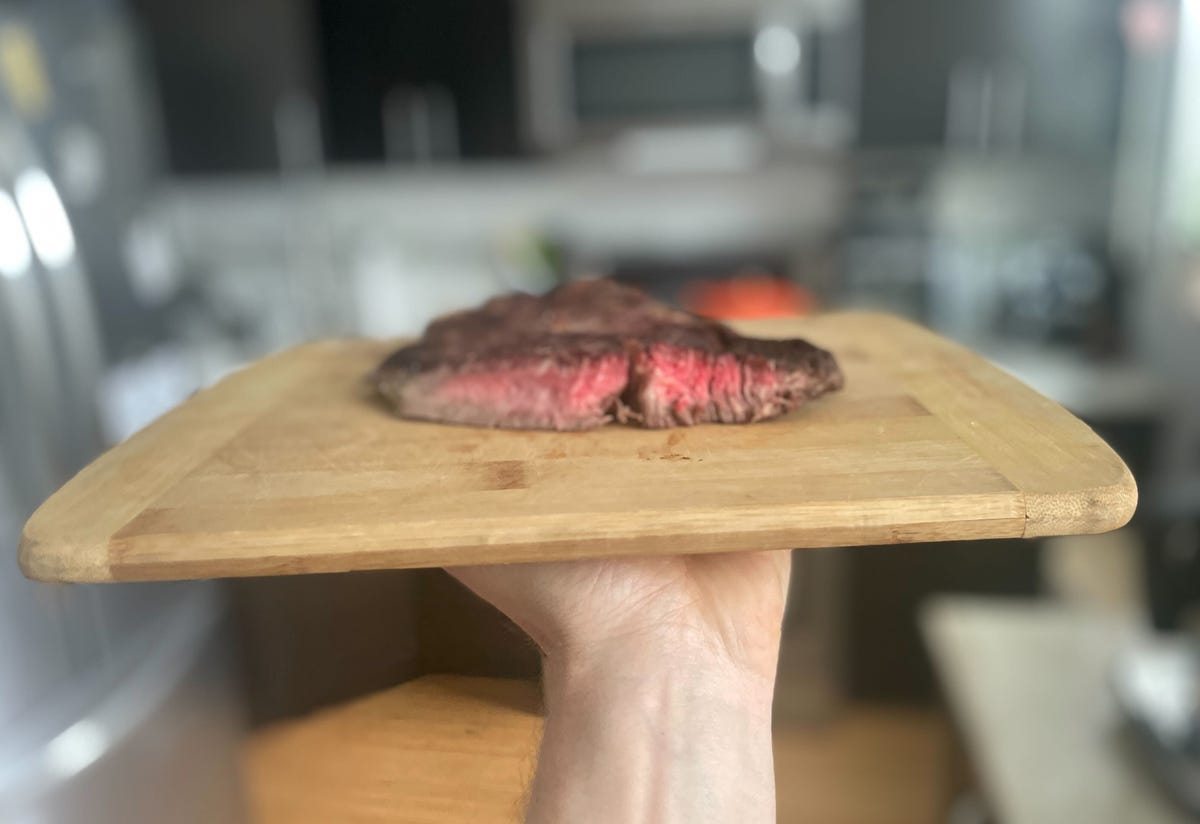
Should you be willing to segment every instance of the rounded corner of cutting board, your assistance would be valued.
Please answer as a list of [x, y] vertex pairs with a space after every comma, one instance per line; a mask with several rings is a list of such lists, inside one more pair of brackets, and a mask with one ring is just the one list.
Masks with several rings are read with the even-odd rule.
[[1129, 523], [1137, 508], [1139, 494], [1135, 479], [1126, 464], [1109, 448], [1116, 475], [1111, 482], [1063, 493], [1046, 494], [1026, 493], [1026, 528], [1024, 536], [1028, 538], [1074, 535], [1100, 534], [1118, 529]]
[[113, 580], [106, 547], [72, 545], [69, 541], [51, 541], [38, 537], [36, 521], [38, 517], [36, 512], [23, 529], [18, 546], [18, 562], [23, 575], [32, 580], [50, 583], [92, 583], [109, 582]]
[[[1124, 461], [1089, 426], [1063, 407], [991, 364], [981, 355], [910, 320], [881, 311], [850, 311], [826, 316], [844, 328], [849, 326], [873, 338], [874, 353], [888, 352], [885, 358], [909, 391], [990, 461], [1021, 493], [1025, 511], [1024, 538], [1096, 534], [1118, 529], [1128, 523], [1136, 510], [1138, 495], [1136, 483]], [[909, 353], [885, 348], [886, 339], [900, 340], [901, 336], [911, 344]], [[999, 397], [1010, 407], [1002, 416], [992, 407]]]

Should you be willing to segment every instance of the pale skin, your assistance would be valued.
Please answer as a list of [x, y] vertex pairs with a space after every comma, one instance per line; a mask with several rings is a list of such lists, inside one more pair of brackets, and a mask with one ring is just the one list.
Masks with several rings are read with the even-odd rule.
[[556, 824], [560, 822], [686, 824], [722, 823], [767, 824], [776, 820], [770, 720], [775, 672], [790, 570], [790, 552], [771, 551], [695, 556], [613, 559], [453, 568], [450, 573], [517, 622], [543, 651], [546, 723], [526, 816], [527, 824]]

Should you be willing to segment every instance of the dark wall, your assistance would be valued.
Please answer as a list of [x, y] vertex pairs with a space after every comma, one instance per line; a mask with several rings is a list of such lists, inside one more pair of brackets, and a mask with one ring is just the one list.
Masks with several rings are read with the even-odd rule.
[[326, 158], [331, 161], [371, 162], [383, 160], [382, 103], [387, 92], [399, 86], [435, 86], [450, 92], [458, 109], [458, 141], [464, 158], [491, 158], [515, 155], [518, 150], [514, 16], [511, 3], [500, 0], [264, 0], [248, 3], [237, 0], [131, 0], [131, 8], [151, 58], [166, 137], [169, 165], [175, 174], [268, 171], [278, 167], [274, 117], [278, 103], [293, 91], [307, 94], [321, 107]]
[[537, 677], [540, 667], [540, 654], [528, 637], [503, 615], [440, 570], [424, 569], [233, 579], [228, 584], [251, 722], [258, 724], [300, 715], [395, 685], [427, 673], [449, 673], [503, 677]]
[[379, 2], [375, 0], [317, 0], [318, 39], [330, 158], [339, 161], [373, 161], [383, 159], [382, 101], [394, 86], [439, 86], [450, 92], [458, 109], [460, 147], [465, 158], [501, 157], [517, 153], [518, 145], [515, 82], [515, 37], [512, 4], [503, 0], [411, 0], [407, 2]]
[[406, 570], [236, 579], [228, 582], [250, 720], [256, 724], [307, 713], [316, 709], [399, 684], [420, 674], [417, 615], [419, 594], [431, 572]]
[[294, 0], [204, 0], [131, 0], [130, 5], [152, 59], [171, 171], [180, 174], [267, 170], [277, 166], [274, 114], [278, 101], [291, 91], [312, 91], [312, 59], [309, 6]]
[[1040, 591], [1038, 542], [1013, 539], [853, 548], [845, 550], [849, 561], [848, 600], [848, 691], [855, 698], [869, 701], [926, 703], [933, 701], [938, 691], [937, 679], [918, 624], [921, 607], [931, 598], [942, 593], [966, 593], [991, 596], [1033, 596]]
[[864, 145], [889, 147], [940, 146], [945, 140], [948, 92], [955, 65], [1005, 66], [1021, 75], [1025, 85], [1024, 132], [1028, 148], [1067, 154], [1110, 152], [1115, 141], [1121, 100], [1124, 53], [1120, 33], [1120, 0], [888, 0], [865, 0], [863, 11], [863, 51], [861, 133]]
[[865, 0], [863, 14], [863, 38], [862, 105], [860, 130], [865, 144], [893, 146], [927, 145], [938, 140], [944, 131], [948, 79], [955, 56], [954, 38], [963, 17], [985, 4], [968, 0], [912, 0], [905, 2], [890, 0]]

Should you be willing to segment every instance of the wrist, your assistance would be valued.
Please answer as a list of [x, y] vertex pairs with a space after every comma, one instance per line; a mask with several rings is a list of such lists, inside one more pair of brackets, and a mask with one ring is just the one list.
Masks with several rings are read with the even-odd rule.
[[620, 643], [596, 645], [547, 655], [544, 662], [546, 724], [528, 821], [535, 823], [580, 820], [603, 822], [743, 822], [755, 824], [775, 821], [771, 731], [772, 679], [734, 663], [708, 645], [624, 639]]
[[743, 683], [747, 687], [766, 687], [769, 694], [773, 690], [780, 645], [782, 616], [748, 626], [725, 627], [701, 626], [687, 622], [663, 622], [652, 626], [612, 627], [586, 632], [566, 633], [558, 636], [555, 643], [541, 645], [547, 670], [556, 670], [556, 674], [588, 670], [598, 674], [625, 671], [646, 678], [675, 669]]
[[706, 637], [673, 631], [634, 638], [621, 636], [584, 644], [560, 646], [546, 651], [543, 661], [544, 684], [549, 711], [556, 698], [567, 698], [573, 702], [585, 693], [595, 699], [617, 694], [626, 703], [633, 701], [652, 702], [666, 695], [677, 697], [684, 693], [694, 703], [717, 698], [722, 704], [735, 704], [745, 712], [769, 718], [773, 696], [778, 640], [769, 655], [751, 657], [730, 655], [728, 650]]

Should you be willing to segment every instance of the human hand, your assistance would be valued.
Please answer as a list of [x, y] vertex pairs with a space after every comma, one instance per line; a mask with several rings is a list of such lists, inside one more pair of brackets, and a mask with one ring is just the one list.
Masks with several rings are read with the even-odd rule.
[[448, 571], [517, 622], [543, 651], [547, 717], [527, 822], [658, 822], [767, 824], [775, 818], [770, 716], [781, 625], [787, 593], [791, 553], [779, 551], [690, 556], [612, 559], [455, 568]]
[[671, 645], [682, 654], [712, 656], [713, 660], [769, 679], [773, 679], [790, 573], [791, 553], [786, 550], [702, 555], [624, 558], [448, 568], [451, 575], [501, 610], [526, 631], [547, 657], [556, 658], [619, 647]]

